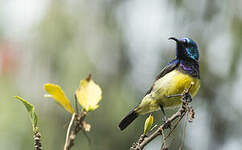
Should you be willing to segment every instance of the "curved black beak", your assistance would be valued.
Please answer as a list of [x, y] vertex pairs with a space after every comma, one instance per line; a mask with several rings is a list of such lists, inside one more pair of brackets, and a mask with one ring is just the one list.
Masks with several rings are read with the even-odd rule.
[[176, 41], [176, 54], [177, 58], [181, 57], [182, 53], [183, 45], [181, 44], [182, 42], [176, 38], [175, 37], [172, 37], [168, 38], [168, 40], [172, 40]]
[[177, 42], [178, 44], [179, 42], [179, 40], [178, 39], [174, 37], [171, 37], [167, 39], [169, 40], [173, 40]]

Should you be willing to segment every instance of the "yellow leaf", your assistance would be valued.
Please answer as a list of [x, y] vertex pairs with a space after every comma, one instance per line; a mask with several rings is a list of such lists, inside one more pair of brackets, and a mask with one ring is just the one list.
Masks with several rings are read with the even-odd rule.
[[48, 92], [48, 95], [45, 96], [50, 97], [52, 97], [54, 99], [65, 108], [68, 112], [73, 113], [74, 113], [74, 111], [70, 103], [70, 102], [63, 91], [60, 86], [53, 84], [48, 83], [44, 85], [44, 89]]
[[88, 112], [88, 111], [92, 111], [98, 108], [99, 106], [98, 104], [102, 97], [102, 91], [100, 87], [94, 81], [90, 79], [90, 74], [89, 77], [85, 79], [80, 81], [80, 86], [76, 91], [76, 96], [80, 105], [82, 106], [84, 110]]
[[144, 127], [144, 134], [146, 134], [151, 128], [153, 123], [153, 119], [154, 120], [152, 115], [150, 114], [148, 118], [146, 119]]

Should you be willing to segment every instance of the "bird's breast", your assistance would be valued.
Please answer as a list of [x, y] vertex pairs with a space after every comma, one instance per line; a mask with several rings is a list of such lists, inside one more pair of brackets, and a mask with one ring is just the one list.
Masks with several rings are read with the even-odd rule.
[[200, 80], [197, 78], [192, 77], [189, 75], [181, 72], [177, 70], [174, 70], [169, 73], [155, 82], [154, 85], [153, 89], [151, 92], [151, 96], [155, 99], [165, 107], [170, 107], [179, 105], [181, 103], [180, 98], [181, 97], [167, 98], [168, 97], [177, 94], [181, 94], [184, 90], [189, 88], [190, 87], [192, 82], [194, 82], [194, 84], [191, 89], [190, 92], [193, 98], [197, 93], [200, 86]]

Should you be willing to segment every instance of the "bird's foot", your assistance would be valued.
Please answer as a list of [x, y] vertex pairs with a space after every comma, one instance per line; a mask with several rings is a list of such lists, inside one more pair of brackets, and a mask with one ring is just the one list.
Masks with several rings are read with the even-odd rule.
[[190, 94], [191, 93], [185, 92], [183, 95], [181, 100], [183, 101], [181, 102], [190, 103], [192, 102], [192, 98]]
[[165, 127], [166, 129], [169, 128], [171, 129], [171, 124], [172, 123], [168, 122], [165, 111], [164, 112], [164, 108], [163, 105], [160, 104], [159, 106], [163, 114], [163, 118], [162, 119], [164, 125], [165, 123]]
[[194, 84], [194, 82], [191, 82], [191, 84], [189, 88], [184, 90], [183, 94], [182, 95], [182, 99], [181, 97], [182, 102], [187, 103], [188, 103], [192, 102], [192, 98], [190, 92], [191, 89]]
[[164, 126], [165, 124], [164, 128], [166, 129], [170, 128], [171, 130], [171, 122], [167, 120], [167, 117], [165, 115], [162, 119], [163, 121]]

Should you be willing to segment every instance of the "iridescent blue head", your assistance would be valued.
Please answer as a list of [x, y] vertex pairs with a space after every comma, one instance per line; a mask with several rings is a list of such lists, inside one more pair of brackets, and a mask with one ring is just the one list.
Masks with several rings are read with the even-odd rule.
[[174, 40], [177, 42], [177, 47], [176, 54], [178, 59], [191, 59], [196, 61], [197, 63], [199, 60], [199, 53], [197, 45], [191, 38], [185, 38], [177, 39], [173, 37], [170, 37], [172, 38], [168, 38]]

